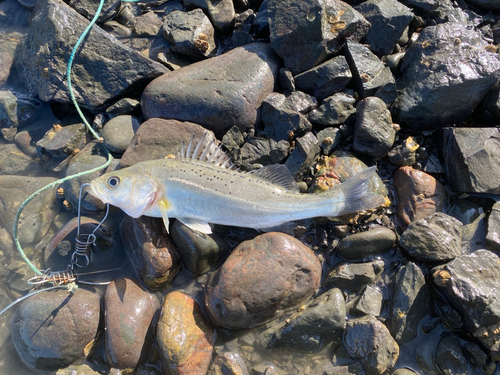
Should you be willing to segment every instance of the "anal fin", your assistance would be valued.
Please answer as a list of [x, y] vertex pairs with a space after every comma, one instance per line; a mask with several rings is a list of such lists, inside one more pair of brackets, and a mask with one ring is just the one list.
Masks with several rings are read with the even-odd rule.
[[158, 201], [158, 203], [160, 212], [166, 229], [167, 233], [169, 233], [169, 219], [167, 214], [168, 206], [169, 206], [168, 201], [164, 198], [163, 198]]
[[176, 219], [191, 229], [205, 234], [211, 234], [212, 232], [211, 228], [208, 223], [203, 221], [190, 218], [178, 218]]

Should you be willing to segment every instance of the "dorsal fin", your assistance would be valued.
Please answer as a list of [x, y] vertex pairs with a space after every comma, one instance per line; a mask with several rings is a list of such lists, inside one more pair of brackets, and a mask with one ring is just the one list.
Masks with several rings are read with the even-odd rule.
[[209, 163], [227, 169], [235, 169], [234, 165], [226, 153], [222, 151], [222, 145], [216, 146], [215, 142], [215, 138], [209, 140], [208, 133], [206, 130], [199, 142], [195, 137], [193, 133], [192, 135], [189, 144], [185, 147], [184, 140], [182, 143], [181, 150], [177, 152], [177, 158], [186, 160], [190, 159]]
[[299, 192], [299, 188], [289, 170], [285, 165], [281, 164], [276, 164], [272, 165], [269, 165], [262, 168], [250, 171], [249, 174], [252, 174], [269, 182], [279, 186], [291, 192]]

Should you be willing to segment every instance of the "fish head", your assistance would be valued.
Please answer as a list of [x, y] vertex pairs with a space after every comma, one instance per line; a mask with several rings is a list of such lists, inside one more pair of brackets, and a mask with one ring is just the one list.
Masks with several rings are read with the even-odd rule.
[[130, 216], [136, 218], [140, 217], [149, 208], [156, 203], [161, 194], [158, 185], [153, 177], [137, 168], [130, 167], [123, 169], [107, 173], [95, 179], [90, 182], [90, 193], [104, 203], [108, 203], [121, 209]]

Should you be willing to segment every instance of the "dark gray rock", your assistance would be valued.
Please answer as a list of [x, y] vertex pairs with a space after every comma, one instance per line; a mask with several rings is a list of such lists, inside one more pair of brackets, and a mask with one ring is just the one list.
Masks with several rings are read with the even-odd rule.
[[[498, 54], [486, 51], [487, 42], [482, 39], [481, 33], [466, 25], [454, 23], [447, 23], [428, 27], [421, 32], [417, 41], [411, 44], [406, 53], [401, 68], [403, 75], [397, 80], [398, 97], [394, 103], [392, 110], [399, 122], [415, 129], [424, 130], [459, 123], [469, 116], [500, 77], [500, 59]], [[465, 76], [464, 71], [469, 72]]]
[[279, 81], [282, 88], [291, 92], [295, 91], [295, 81], [293, 75], [291, 71], [285, 68], [280, 68], [279, 75]]
[[332, 151], [336, 149], [340, 143], [342, 138], [342, 135], [340, 130], [336, 128], [329, 127], [322, 130], [317, 133], [317, 138], [321, 148], [323, 155], [329, 155]]
[[213, 0], [208, 1], [204, 0], [183, 0], [183, 4], [187, 9], [200, 8], [207, 13], [212, 23], [219, 34], [224, 35], [230, 34], [233, 30], [233, 26], [235, 21], [235, 10], [232, 0], [213, 1]]
[[274, 141], [274, 139], [269, 139], [258, 137], [248, 137], [241, 149], [240, 153], [241, 163], [247, 166], [254, 164], [260, 164], [264, 166], [266, 165], [280, 163], [290, 154], [290, 145], [285, 139], [278, 142]]
[[[262, 102], [268, 94], [272, 92], [279, 69], [279, 62], [270, 45], [259, 43], [254, 43], [230, 51], [222, 55], [181, 68], [160, 77], [147, 86], [142, 95], [141, 103], [143, 114], [147, 119], [159, 117], [195, 122], [214, 132], [220, 137], [235, 124], [243, 131], [258, 124], [260, 120], [260, 107]], [[259, 76], [259, 80], [254, 79]]]
[[490, 250], [500, 252], [500, 202], [496, 202], [493, 206], [491, 211], [488, 217], [487, 231], [486, 238], [486, 247]]
[[136, 17], [133, 30], [135, 35], [141, 37], [149, 37], [158, 35], [162, 26], [162, 22], [160, 18], [153, 11], [149, 11], [140, 16]]
[[346, 93], [338, 93], [323, 100], [322, 104], [316, 109], [312, 111], [308, 114], [308, 119], [313, 123], [326, 126], [338, 125], [345, 123], [348, 118], [356, 112], [355, 105], [356, 101], [354, 97]]
[[261, 4], [259, 8], [256, 16], [252, 24], [252, 29], [251, 27], [252, 33], [256, 36], [261, 37], [265, 37], [269, 38], [270, 30], [269, 31], [268, 6], [268, 1], [264, 0]]
[[111, 118], [121, 115], [141, 116], [140, 103], [138, 100], [129, 98], [121, 99], [107, 108], [106, 109], [106, 113], [110, 119]]
[[349, 38], [355, 41], [361, 40], [366, 34], [370, 25], [362, 16], [349, 5], [339, 0], [316, 1], [269, 0], [267, 10], [269, 19], [271, 44], [279, 56], [283, 58], [286, 67], [296, 74], [306, 71], [321, 63], [341, 48], [344, 39]]
[[180, 54], [191, 56], [195, 58], [203, 58], [212, 57], [216, 47], [214, 37], [214, 30], [210, 21], [200, 8], [187, 12], [177, 10], [170, 13], [165, 17], [162, 29], [162, 33], [167, 40], [172, 43], [171, 50]]
[[122, 115], [113, 118], [106, 123], [102, 131], [102, 136], [104, 140], [104, 144], [109, 151], [121, 154], [125, 151], [130, 144], [137, 130], [141, 124], [138, 119], [129, 115]]
[[348, 84], [352, 77], [352, 75], [346, 60], [344, 56], [337, 56], [313, 68], [295, 76], [295, 85], [298, 89], [308, 93], [314, 96], [319, 100], [322, 100], [340, 91]]
[[500, 194], [500, 156], [498, 152], [500, 145], [500, 129], [496, 128], [445, 128], [442, 134], [442, 149], [444, 166], [448, 181], [455, 191], [464, 192], [487, 193]]
[[376, 158], [382, 158], [387, 154], [394, 143], [396, 133], [393, 127], [391, 115], [386, 105], [382, 99], [375, 97], [368, 97], [360, 101], [356, 109], [356, 123], [354, 133], [353, 149], [357, 151]]
[[225, 134], [222, 139], [222, 143], [226, 149], [231, 150], [234, 148], [238, 148], [242, 146], [244, 144], [245, 140], [242, 133], [241, 132], [237, 126], [234, 126], [228, 130]]
[[12, 342], [25, 365], [34, 370], [55, 371], [60, 368], [66, 367], [77, 360], [85, 358], [95, 344], [99, 324], [100, 306], [98, 294], [82, 288], [78, 288], [75, 293], [71, 293], [66, 290], [58, 290], [37, 294], [22, 302], [16, 310], [11, 321]]
[[496, 10], [496, 11], [500, 10], [500, 5], [498, 1], [494, 0], [467, 0], [467, 2], [474, 5], [482, 8], [486, 10]]
[[285, 320], [277, 322], [260, 334], [256, 341], [259, 346], [266, 349], [272, 349], [312, 351], [318, 349], [321, 339], [321, 335], [327, 334], [337, 330], [344, 329], [346, 310], [344, 298], [340, 289], [333, 288], [320, 295], [307, 304], [304, 309], [291, 315]]
[[323, 285], [328, 288], [333, 287], [355, 291], [359, 290], [366, 285], [373, 283], [382, 273], [384, 269], [385, 263], [382, 259], [369, 262], [361, 263], [350, 263], [344, 262], [337, 264], [330, 269], [323, 281]]
[[[20, 51], [20, 61], [22, 68], [22, 75], [30, 92], [44, 101], [70, 102], [66, 77], [66, 67], [78, 35], [82, 34], [89, 22], [61, 1], [51, 0], [38, 3], [31, 24], [30, 35], [25, 39]], [[168, 71], [163, 66], [150, 60], [139, 53], [123, 45], [96, 25], [89, 33], [74, 60], [72, 72], [72, 85], [77, 102], [84, 107], [97, 108], [132, 89], [139, 90], [150, 81]]]
[[363, 15], [365, 19], [370, 22], [372, 26], [365, 37], [366, 42], [370, 45], [370, 49], [375, 53], [379, 55], [387, 55], [392, 52], [398, 40], [402, 35], [405, 29], [413, 18], [413, 14], [410, 9], [399, 2], [395, 0], [368, 0], [354, 8]]
[[488, 371], [488, 367], [490, 367], [490, 361], [487, 354], [476, 344], [471, 342], [467, 342], [462, 345], [463, 351], [467, 357], [467, 358], [475, 370], [479, 372], [484, 371], [486, 374], [493, 373], [496, 366], [493, 363], [493, 371]]
[[[93, 19], [95, 13], [98, 8], [100, 0], [70, 0], [69, 5], [73, 8], [80, 14], [89, 20]], [[105, 0], [102, 9], [98, 18], [96, 22], [100, 24], [108, 20], [113, 18], [116, 14], [120, 6], [121, 2], [118, 0]]]
[[295, 147], [285, 163], [285, 164], [294, 178], [299, 181], [303, 176], [307, 172], [314, 162], [320, 151], [320, 144], [313, 133], [309, 132], [302, 137], [296, 139], [296, 143]]
[[245, 362], [241, 356], [234, 352], [225, 351], [225, 352], [219, 354], [215, 357], [207, 375], [223, 375], [227, 373], [237, 375], [249, 375], [248, 369]]
[[451, 216], [441, 213], [435, 213], [435, 214], [413, 222], [402, 235], [399, 242], [400, 246], [404, 248], [410, 256], [420, 260], [432, 262], [443, 262], [451, 260], [461, 255], [462, 237], [462, 232], [463, 224], [458, 220]]
[[436, 350], [436, 359], [437, 365], [444, 375], [453, 374], [466, 374], [468, 368], [467, 359], [463, 353], [459, 338], [455, 336], [447, 336], [440, 340]]
[[430, 294], [429, 289], [425, 282], [425, 277], [419, 267], [411, 261], [398, 270], [393, 280], [392, 298], [389, 304], [389, 317], [387, 321], [387, 327], [397, 342], [401, 345], [417, 337], [419, 323], [430, 311]]
[[[389, 151], [388, 156], [389, 161], [393, 164], [399, 166], [410, 166], [416, 163], [416, 151], [419, 146], [412, 137], [408, 137], [404, 142], [394, 147]], [[428, 168], [430, 170], [430, 164]], [[427, 163], [426, 165], [426, 166], [430, 163]]]
[[306, 132], [311, 130], [312, 126], [305, 116], [306, 113], [317, 107], [317, 102], [315, 98], [299, 91], [295, 91], [288, 96], [278, 93], [270, 93], [262, 103], [262, 122], [264, 126], [264, 133], [267, 138], [271, 138], [277, 141], [291, 139]]
[[104, 30], [119, 40], [124, 41], [125, 41], [132, 36], [132, 30], [126, 26], [119, 23], [113, 20], [105, 22], [101, 27]]
[[383, 300], [383, 296], [381, 292], [377, 289], [369, 285], [368, 285], [364, 290], [357, 300], [355, 301], [350, 310], [351, 313], [357, 315], [372, 315], [376, 317], [380, 315], [382, 307]]
[[15, 144], [10, 143], [4, 144], [0, 143], [0, 175], [36, 176], [42, 176], [47, 175], [40, 159], [34, 159], [29, 156], [24, 154]]
[[388, 106], [394, 101], [397, 95], [396, 90], [395, 80], [391, 72], [390, 68], [385, 66], [382, 61], [365, 46], [348, 39], [345, 44], [345, 54], [351, 70], [353, 77], [352, 81], [362, 98], [375, 95], [381, 97]]
[[[494, 88], [490, 91], [485, 99], [484, 104], [486, 109], [498, 119], [500, 119], [500, 86], [495, 88]], [[500, 25], [499, 23], [498, 29], [500, 29]]]
[[436, 299], [433, 305], [434, 310], [440, 318], [443, 325], [449, 329], [458, 330], [463, 328], [463, 320], [460, 314], [457, 310], [450, 306], [448, 302], [444, 300], [440, 298]]
[[173, 280], [177, 274], [180, 266], [180, 261], [176, 246], [170, 235], [168, 235], [162, 220], [160, 219], [143, 216], [137, 219], [125, 215], [120, 223], [120, 230], [123, 244], [130, 264], [140, 280], [142, 280], [147, 287], [154, 290], [163, 287]]
[[40, 114], [42, 107], [42, 103], [37, 99], [29, 97], [28, 95], [16, 94], [8, 90], [0, 90], [0, 128], [2, 136], [7, 140], [12, 142], [17, 133], [17, 129], [24, 126], [37, 119]]
[[360, 260], [366, 257], [378, 255], [382, 254], [390, 250], [393, 246], [396, 240], [396, 234], [390, 228], [381, 227], [353, 234], [343, 238], [339, 243], [337, 247], [337, 251], [340, 256], [347, 260]]
[[351, 357], [360, 361], [368, 375], [377, 375], [389, 373], [396, 363], [399, 356], [399, 346], [394, 340], [384, 324], [371, 315], [359, 318], [349, 320], [343, 337], [343, 343], [345, 348]]
[[216, 272], [212, 273], [205, 287], [205, 304], [207, 314], [215, 324], [234, 329], [246, 328], [254, 326], [281, 315], [285, 311], [305, 302], [311, 297], [319, 285], [321, 277], [321, 266], [315, 254], [298, 240], [283, 233], [271, 232], [259, 236], [251, 240], [240, 243], [231, 253], [224, 263]]
[[435, 22], [439, 24], [451, 22], [465, 25], [468, 24], [472, 25], [477, 26], [482, 22], [482, 17], [474, 12], [469, 10], [465, 10], [455, 4], [450, 0], [436, 0], [435, 4], [433, 5], [431, 10], [427, 13], [430, 18]]
[[433, 273], [433, 279], [439, 290], [462, 316], [466, 330], [489, 350], [492, 360], [496, 361], [500, 360], [500, 333], [498, 329], [500, 325], [500, 297], [497, 292], [497, 288], [500, 282], [500, 260], [498, 256], [487, 250], [479, 250], [469, 255], [462, 255]]
[[436, 2], [436, 0], [402, 0], [401, 3], [411, 8], [416, 8], [421, 11], [430, 11]]
[[221, 237], [215, 233], [208, 235], [192, 230], [177, 220], [172, 226], [171, 233], [173, 239], [177, 247], [180, 256], [186, 269], [195, 275], [200, 275], [206, 273], [219, 264], [229, 253], [231, 249], [230, 245]]

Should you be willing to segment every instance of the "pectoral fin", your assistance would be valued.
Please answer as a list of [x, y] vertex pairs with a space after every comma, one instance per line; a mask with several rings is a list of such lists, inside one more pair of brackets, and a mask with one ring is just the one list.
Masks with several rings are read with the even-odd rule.
[[202, 221], [190, 218], [177, 218], [179, 221], [191, 229], [205, 234], [211, 234], [212, 232], [211, 228], [207, 222]]
[[167, 213], [168, 205], [169, 207], [168, 201], [164, 198], [163, 198], [158, 201], [159, 208], [167, 233], [169, 233], [169, 221]]

